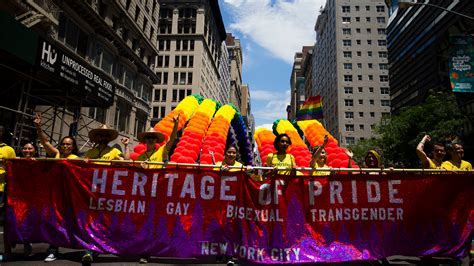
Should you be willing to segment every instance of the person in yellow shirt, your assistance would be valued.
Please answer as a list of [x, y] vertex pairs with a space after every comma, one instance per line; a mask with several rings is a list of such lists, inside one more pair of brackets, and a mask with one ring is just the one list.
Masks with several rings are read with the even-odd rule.
[[[108, 145], [111, 141], [115, 140], [118, 136], [118, 130], [108, 128], [105, 124], [99, 128], [91, 130], [89, 133], [89, 138], [91, 142], [95, 143], [95, 147], [86, 152], [85, 157], [87, 159], [115, 160], [124, 160], [124, 156], [120, 150], [116, 148], [112, 147]], [[124, 150], [128, 151], [128, 144], [129, 140], [126, 138], [122, 138], [122, 144], [124, 144]]]
[[276, 168], [287, 168], [287, 170], [278, 170], [278, 174], [290, 175], [292, 170], [296, 165], [294, 156], [285, 152], [292, 143], [290, 137], [286, 134], [280, 134], [276, 136], [274, 142], [274, 146], [277, 151], [276, 153], [269, 153], [267, 156], [265, 166], [270, 167], [274, 167], [274, 170], [268, 171], [266, 173], [276, 173]]
[[[316, 149], [313, 154], [312, 158], [310, 162], [310, 167], [314, 169], [321, 168], [330, 168], [326, 163], [327, 159], [327, 155], [325, 149], [326, 144], [327, 145], [328, 141], [328, 137], [329, 136], [325, 135], [323, 144], [315, 147]], [[330, 171], [320, 171], [315, 170], [311, 171], [310, 175], [315, 176], [323, 176], [330, 175]]]
[[[225, 153], [224, 160], [220, 162], [217, 162], [215, 165], [220, 167], [218, 169], [225, 171], [239, 171], [243, 169], [243, 164], [242, 164], [236, 160], [237, 154], [237, 150], [235, 146], [231, 145], [229, 145], [226, 149]], [[229, 168], [229, 166], [232, 166], [241, 167], [241, 169], [237, 168]]]
[[[3, 159], [15, 158], [16, 156], [15, 152], [13, 148], [4, 143], [5, 129], [3, 126], [0, 126], [0, 179], [0, 190], [2, 200], [3, 198], [3, 194], [5, 187], [6, 179], [6, 175], [5, 162]], [[3, 207], [3, 201], [1, 201], [0, 203]]]
[[155, 131], [153, 127], [149, 131], [138, 133], [138, 139], [140, 143], [145, 143], [147, 147], [146, 151], [137, 158], [136, 161], [141, 161], [145, 162], [141, 165], [145, 168], [152, 168], [150, 169], [162, 168], [162, 165], [154, 164], [146, 164], [146, 162], [164, 162], [168, 157], [169, 152], [176, 139], [177, 135], [177, 131], [179, 119], [179, 115], [174, 117], [173, 118], [174, 125], [172, 132], [168, 141], [158, 149], [156, 149], [156, 144], [161, 142], [166, 138], [161, 132]]
[[434, 169], [441, 169], [441, 166], [443, 162], [443, 159], [446, 153], [444, 145], [440, 143], [433, 143], [432, 148], [432, 159], [429, 158], [424, 151], [424, 146], [427, 142], [431, 142], [431, 138], [429, 135], [425, 135], [419, 143], [416, 148], [416, 152], [419, 159], [421, 160], [423, 168]]
[[448, 153], [450, 154], [451, 158], [451, 159], [442, 163], [441, 167], [442, 169], [451, 170], [465, 170], [472, 171], [472, 164], [468, 162], [461, 159], [464, 157], [464, 152], [463, 145], [460, 143], [454, 143], [449, 146], [448, 147]]
[[79, 158], [77, 154], [78, 154], [78, 149], [76, 141], [74, 137], [68, 136], [63, 137], [58, 144], [60, 145], [59, 149], [55, 148], [48, 140], [46, 135], [40, 126], [42, 126], [41, 119], [41, 114], [37, 113], [35, 118], [33, 122], [37, 130], [38, 137], [41, 143], [50, 157], [57, 158], [74, 159]]

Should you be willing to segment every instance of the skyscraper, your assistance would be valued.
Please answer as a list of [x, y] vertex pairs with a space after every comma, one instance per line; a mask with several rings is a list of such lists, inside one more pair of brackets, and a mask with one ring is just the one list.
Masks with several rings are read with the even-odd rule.
[[355, 141], [371, 137], [374, 125], [379, 122], [383, 115], [390, 115], [390, 108], [386, 38], [387, 9], [383, 0], [327, 0], [325, 7], [321, 10], [315, 26], [315, 30], [317, 34], [316, 43], [313, 53], [313, 88], [312, 95], [322, 95], [324, 118], [324, 122], [328, 131], [340, 140], [342, 145], [347, 145], [355, 143]]
[[160, 81], [154, 87], [152, 106], [152, 124], [165, 116], [169, 112], [187, 95], [198, 94], [204, 97], [221, 100], [219, 68], [221, 53], [221, 43], [226, 39], [226, 34], [217, 0], [160, 0], [158, 39], [158, 48], [159, 52], [155, 64], [155, 71]]

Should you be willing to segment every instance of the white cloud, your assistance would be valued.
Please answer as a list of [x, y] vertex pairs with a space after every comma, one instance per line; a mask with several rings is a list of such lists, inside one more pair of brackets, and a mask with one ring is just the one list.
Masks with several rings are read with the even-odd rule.
[[277, 119], [284, 119], [287, 117], [286, 108], [290, 101], [290, 90], [280, 93], [275, 93], [274, 91], [262, 90], [251, 90], [252, 107], [254, 116], [261, 122], [257, 123], [260, 125], [260, 123], [272, 122]]
[[303, 45], [312, 45], [315, 41], [315, 36], [314, 27], [320, 7], [324, 5], [326, 0], [299, 0], [289, 1], [277, 0], [273, 3], [269, 0], [224, 0], [225, 4], [229, 7], [233, 16], [233, 23], [230, 24], [230, 29], [239, 32], [270, 52], [274, 56], [281, 59], [290, 64], [292, 64], [295, 52], [301, 51]]

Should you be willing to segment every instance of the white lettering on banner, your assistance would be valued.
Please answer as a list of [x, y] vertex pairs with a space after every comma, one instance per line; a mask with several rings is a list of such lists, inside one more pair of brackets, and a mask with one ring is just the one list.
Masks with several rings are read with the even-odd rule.
[[[179, 193], [180, 193], [180, 198], [185, 198], [196, 199], [197, 194], [202, 199], [207, 200], [211, 200], [216, 196], [215, 194], [216, 188], [219, 184], [213, 185], [216, 183], [214, 177], [210, 176], [204, 176], [198, 181], [196, 181], [194, 174], [186, 174], [185, 179]], [[220, 181], [220, 189], [218, 191], [220, 192], [219, 199], [225, 201], [236, 201], [236, 196], [230, 193], [231, 188], [230, 183], [237, 181], [237, 176], [223, 176], [219, 179]], [[173, 197], [173, 189], [175, 188], [175, 184], [174, 180], [180, 176], [174, 173], [172, 174], [165, 174], [165, 178], [168, 178], [168, 183], [166, 197]], [[198, 189], [202, 190], [196, 193], [196, 185]], [[200, 182], [200, 186], [195, 183]]]
[[220, 196], [220, 200], [235, 201], [236, 199], [235, 195], [227, 195], [226, 192], [229, 191], [230, 191], [230, 187], [226, 184], [228, 181], [233, 182], [237, 181], [237, 176], [222, 176], [221, 179]]
[[175, 203], [171, 202], [168, 202], [166, 206], [166, 213], [169, 215], [188, 215], [188, 211], [190, 204], [188, 203], [183, 203], [179, 202]]
[[194, 199], [196, 198], [195, 194], [194, 181], [194, 175], [192, 174], [187, 174], [181, 191], [180, 198], [185, 198], [186, 194], [190, 194], [190, 198]]
[[114, 177], [113, 181], [111, 194], [118, 195], [125, 195], [125, 191], [123, 190], [118, 189], [118, 186], [122, 185], [122, 180], [120, 180], [120, 177], [124, 177], [128, 175], [128, 171], [115, 171], [114, 173]]
[[131, 213], [144, 214], [145, 210], [146, 202], [144, 201], [132, 200], [112, 199], [100, 198], [94, 199], [96, 198], [91, 197], [89, 201], [89, 210], [95, 210], [102, 211], [104, 210], [112, 212], [120, 212]]
[[105, 193], [106, 184], [107, 176], [107, 171], [106, 169], [102, 171], [102, 178], [99, 178], [99, 169], [94, 169], [93, 173], [92, 184], [91, 190], [93, 193], [97, 191], [97, 185], [100, 185], [100, 193]]
[[[358, 195], [358, 190], [363, 188], [362, 187], [364, 183], [367, 193], [366, 194], [366, 203], [378, 203], [385, 199], [392, 204], [403, 204], [403, 198], [396, 198], [399, 192], [396, 186], [401, 184], [401, 180], [395, 180], [379, 181], [369, 180], [363, 181], [351, 180], [351, 182], [329, 181], [329, 186], [322, 187], [321, 182], [314, 180], [309, 180], [308, 185], [308, 195], [309, 205], [315, 205], [315, 201], [317, 197], [325, 196], [329, 194], [329, 204], [343, 204], [343, 197], [344, 193], [350, 193], [351, 195], [352, 203], [356, 204], [360, 203], [360, 199]], [[267, 198], [261, 198], [259, 194], [259, 203], [262, 205]], [[382, 186], [387, 187], [387, 190], [381, 190]], [[260, 193], [262, 193], [263, 184], [260, 188]], [[325, 189], [328, 189], [324, 195]]]
[[[137, 188], [139, 188], [140, 192], [140, 196], [145, 196], [144, 187], [147, 181], [147, 177], [144, 173], [136, 172], [134, 174], [133, 186], [132, 187], [132, 195], [136, 195], [137, 193]], [[139, 179], [140, 177], [140, 181]]]
[[207, 200], [209, 200], [213, 198], [214, 194], [214, 186], [206, 186], [206, 183], [214, 184], [214, 179], [210, 176], [203, 176], [201, 182], [201, 198]]
[[311, 216], [313, 222], [326, 222], [349, 221], [356, 221], [360, 220], [365, 221], [396, 221], [403, 220], [403, 208], [336, 208], [332, 209], [310, 209]]
[[245, 207], [231, 205], [227, 205], [226, 212], [226, 218], [234, 218], [252, 221], [269, 222], [282, 222], [284, 221], [280, 213], [280, 209], [256, 209]]

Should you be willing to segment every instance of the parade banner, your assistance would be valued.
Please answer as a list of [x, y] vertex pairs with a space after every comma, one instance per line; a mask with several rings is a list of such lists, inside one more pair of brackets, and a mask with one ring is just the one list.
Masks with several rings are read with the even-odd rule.
[[254, 181], [241, 171], [232, 172], [185, 168], [147, 169], [130, 165], [101, 165], [76, 161], [42, 161], [16, 159], [8, 161], [8, 196], [6, 236], [10, 243], [27, 243], [44, 242], [63, 247], [94, 250], [103, 253], [126, 255], [149, 255], [162, 257], [199, 258], [224, 255], [233, 256], [244, 261], [267, 264], [284, 263], [335, 262], [378, 259], [394, 255], [462, 257], [466, 255], [473, 234], [474, 208], [474, 173], [456, 174], [421, 174], [395, 173], [383, 175], [339, 174], [328, 176], [275, 176], [264, 183]]

